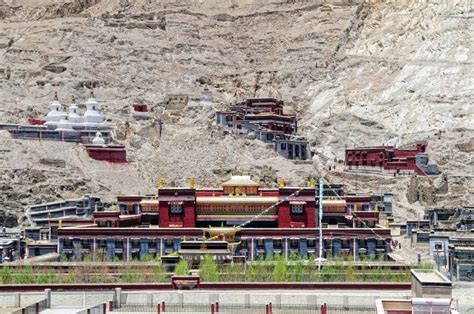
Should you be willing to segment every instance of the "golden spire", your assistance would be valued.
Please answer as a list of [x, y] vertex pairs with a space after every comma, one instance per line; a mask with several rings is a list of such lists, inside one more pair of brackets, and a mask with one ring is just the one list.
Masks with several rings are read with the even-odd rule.
[[98, 212], [98, 208], [97, 204], [95, 204], [94, 211], [94, 212]]
[[54, 101], [58, 101], [58, 94], [56, 90], [54, 93], [53, 99]]
[[158, 182], [157, 187], [159, 189], [164, 188], [164, 179], [162, 178], [160, 178]]
[[315, 179], [312, 177], [311, 176], [309, 183], [309, 187], [313, 189], [315, 188]]
[[283, 178], [280, 178], [279, 181], [279, 188], [284, 188], [285, 186], [285, 182]]
[[62, 228], [62, 220], [59, 220], [58, 224], [58, 228]]
[[94, 92], [92, 89], [90, 92], [90, 98], [94, 98]]
[[194, 178], [190, 178], [189, 181], [189, 188], [194, 189], [195, 187], [195, 182]]

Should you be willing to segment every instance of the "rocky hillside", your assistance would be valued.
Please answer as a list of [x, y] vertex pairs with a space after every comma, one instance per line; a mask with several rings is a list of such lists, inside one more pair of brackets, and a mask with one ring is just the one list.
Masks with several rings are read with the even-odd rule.
[[[26, 123], [26, 119], [45, 115], [54, 91], [58, 91], [62, 102], [68, 104], [72, 95], [83, 102], [92, 87], [100, 102], [101, 110], [116, 128], [117, 138], [127, 146], [131, 163], [125, 166], [113, 166], [89, 160], [79, 145], [58, 143], [16, 141], [1, 133], [0, 178], [0, 211], [20, 214], [27, 204], [64, 197], [80, 196], [88, 191], [109, 198], [118, 193], [152, 192], [156, 181], [161, 177], [171, 184], [185, 184], [188, 177], [196, 177], [198, 186], [215, 185], [233, 172], [249, 172], [267, 184], [274, 184], [278, 176], [286, 177], [291, 183], [300, 184], [310, 175], [333, 166], [334, 158], [341, 158], [345, 146], [381, 144], [390, 141], [406, 146], [424, 138], [430, 141], [430, 154], [448, 175], [449, 188], [446, 194], [435, 194], [441, 182], [430, 180], [417, 185], [435, 191], [434, 196], [411, 204], [407, 195], [410, 179], [372, 178], [335, 172], [325, 174], [330, 181], [347, 183], [351, 188], [396, 190], [399, 216], [417, 215], [423, 205], [472, 203], [474, 158], [472, 154], [473, 122], [473, 43], [470, 37], [474, 30], [468, 1], [450, 1], [450, 5], [420, 4], [410, 1], [375, 4], [343, 4], [322, 6], [319, 1], [214, 1], [156, 1], [94, 0], [68, 1], [49, 0], [33, 1], [4, 0], [0, 7], [0, 122]], [[249, 97], [281, 97], [287, 104], [287, 110], [301, 115], [301, 133], [309, 138], [316, 155], [313, 164], [295, 164], [278, 156], [258, 141], [227, 135], [213, 125], [213, 112], [231, 102]], [[153, 123], [132, 121], [129, 104], [136, 102], [149, 104], [155, 117], [164, 121], [161, 134]], [[164, 104], [166, 94], [187, 93], [192, 100], [187, 107], [171, 114]], [[216, 102], [205, 106], [194, 100], [205, 87], [212, 91]]]

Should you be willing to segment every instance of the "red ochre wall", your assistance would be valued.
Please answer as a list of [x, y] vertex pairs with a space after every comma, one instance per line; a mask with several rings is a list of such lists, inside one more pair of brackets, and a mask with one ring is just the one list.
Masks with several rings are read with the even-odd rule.
[[164, 202], [160, 201], [159, 204], [159, 226], [162, 227], [169, 227], [169, 217], [168, 202]]
[[290, 210], [290, 206], [288, 201], [281, 203], [278, 208], [278, 228], [289, 228], [290, 226], [291, 221]]
[[106, 161], [114, 163], [125, 163], [127, 162], [126, 157], [126, 153], [125, 149], [121, 150], [113, 149], [109, 149], [99, 148], [101, 149], [93, 148], [87, 148], [88, 155], [93, 159], [102, 161]]
[[188, 201], [187, 201], [183, 203], [184, 208], [183, 209], [184, 214], [183, 221], [183, 227], [194, 228], [195, 226], [195, 207], [194, 202]]

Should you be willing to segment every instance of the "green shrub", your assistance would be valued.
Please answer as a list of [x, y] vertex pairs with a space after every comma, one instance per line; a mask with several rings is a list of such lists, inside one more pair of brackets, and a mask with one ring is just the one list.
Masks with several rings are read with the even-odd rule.
[[304, 263], [302, 258], [299, 258], [290, 268], [290, 272], [292, 276], [292, 281], [298, 282], [305, 281], [307, 280], [306, 271]]
[[140, 261], [145, 262], [151, 262], [155, 261], [155, 257], [153, 255], [149, 254], [146, 254], [142, 256], [140, 260]]
[[11, 269], [7, 266], [3, 266], [1, 267], [0, 268], [0, 280], [2, 284], [11, 284], [12, 282], [12, 274]]
[[166, 280], [166, 274], [165, 274], [161, 265], [157, 265], [159, 266], [155, 266], [153, 269], [154, 280], [157, 282], [165, 282]]
[[14, 282], [17, 284], [27, 284], [34, 283], [35, 281], [35, 277], [32, 269], [30, 265], [26, 267], [18, 268], [18, 269], [15, 273]]
[[219, 274], [218, 269], [216, 264], [210, 255], [205, 255], [199, 266], [199, 274], [201, 278], [201, 280], [210, 282], [214, 282], [219, 281]]
[[38, 284], [56, 283], [58, 282], [57, 275], [53, 271], [49, 270], [42, 272], [38, 275], [36, 280]]
[[351, 282], [356, 281], [357, 274], [356, 276], [355, 268], [353, 263], [350, 263], [350, 264], [346, 266], [345, 275], [345, 281]]
[[284, 257], [280, 255], [275, 255], [275, 264], [272, 273], [272, 281], [277, 282], [286, 282], [288, 279], [288, 272], [287, 265], [286, 261]]
[[175, 268], [174, 274], [177, 275], [187, 275], [188, 273], [188, 265], [186, 260], [182, 259], [180, 259], [180, 260], [177, 264]]
[[433, 269], [433, 264], [428, 262], [422, 262], [418, 263], [415, 267], [415, 269]]
[[68, 273], [63, 275], [60, 279], [61, 283], [67, 283], [69, 284], [76, 283], [75, 272], [73, 271], [69, 271]]
[[124, 283], [129, 283], [142, 282], [142, 278], [143, 279], [140, 273], [135, 272], [135, 271], [132, 267], [128, 266], [124, 268], [122, 272], [121, 281]]

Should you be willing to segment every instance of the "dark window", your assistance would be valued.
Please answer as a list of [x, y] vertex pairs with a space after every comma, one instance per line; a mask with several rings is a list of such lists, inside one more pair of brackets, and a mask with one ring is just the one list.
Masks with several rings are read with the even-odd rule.
[[304, 214], [304, 205], [302, 204], [292, 204], [291, 207], [291, 214], [294, 215], [299, 215]]
[[442, 250], [443, 248], [443, 247], [442, 243], [435, 243], [435, 250]]
[[299, 145], [295, 145], [295, 156], [298, 157], [299, 157]]
[[291, 247], [293, 249], [298, 248], [299, 243], [298, 239], [290, 239], [290, 249]]
[[120, 212], [122, 213], [126, 212], [126, 205], [122, 203], [120, 203], [119, 206]]
[[286, 150], [286, 143], [281, 143], [280, 146], [282, 150]]
[[183, 212], [183, 208], [182, 204], [170, 204], [169, 207], [169, 211], [170, 215], [181, 215]]

